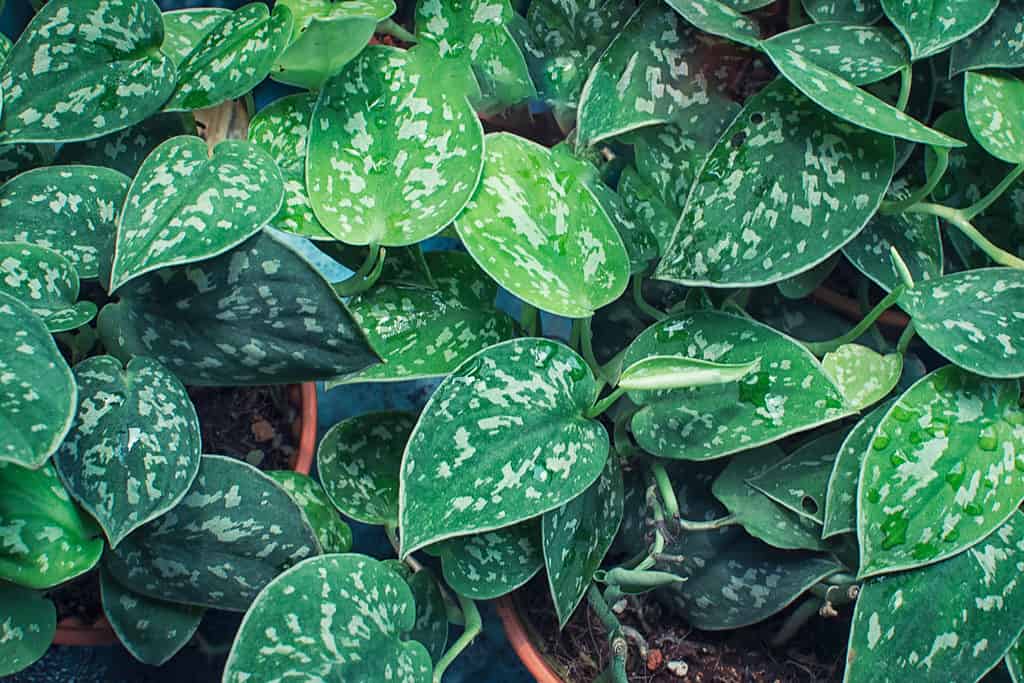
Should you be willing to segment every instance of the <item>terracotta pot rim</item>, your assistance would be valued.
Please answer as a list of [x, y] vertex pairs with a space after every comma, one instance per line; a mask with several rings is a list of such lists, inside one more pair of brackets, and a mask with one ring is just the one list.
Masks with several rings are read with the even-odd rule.
[[506, 595], [496, 601], [496, 608], [506, 634], [512, 647], [525, 667], [538, 683], [565, 683], [564, 679], [553, 669], [540, 651], [533, 643], [511, 596]]
[[[318, 409], [316, 383], [309, 382], [300, 384], [300, 418], [301, 426], [298, 450], [292, 462], [293, 471], [308, 475], [311, 469], [315, 451], [318, 421]], [[118, 638], [112, 627], [105, 617], [101, 616], [95, 623], [88, 625], [73, 617], [66, 618], [59, 623], [52, 643], [57, 645], [90, 647], [116, 644]]]

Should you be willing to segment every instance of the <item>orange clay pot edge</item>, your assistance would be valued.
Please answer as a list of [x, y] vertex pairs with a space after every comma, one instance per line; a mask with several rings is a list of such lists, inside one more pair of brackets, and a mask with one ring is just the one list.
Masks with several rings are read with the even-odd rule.
[[[298, 451], [292, 463], [293, 469], [297, 472], [308, 475], [311, 469], [316, 444], [318, 409], [315, 383], [303, 383], [300, 390], [301, 428]], [[113, 645], [119, 640], [106, 618], [102, 617], [91, 625], [82, 624], [80, 620], [72, 617], [62, 620], [58, 625], [53, 641], [54, 645], [87, 647]]]
[[553, 670], [532, 642], [520, 618], [519, 614], [511, 597], [505, 596], [496, 601], [496, 609], [511, 645], [523, 664], [538, 683], [564, 683], [563, 679]]

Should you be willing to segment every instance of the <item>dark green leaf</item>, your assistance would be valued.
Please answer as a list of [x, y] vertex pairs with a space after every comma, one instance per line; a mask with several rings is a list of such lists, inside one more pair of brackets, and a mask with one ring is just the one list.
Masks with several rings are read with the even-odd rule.
[[416, 641], [423, 645], [429, 653], [432, 661], [436, 663], [444, 655], [448, 640], [449, 623], [443, 595], [437, 580], [429, 570], [422, 569], [407, 580], [416, 604], [416, 622], [407, 635], [407, 639]]
[[[132, 177], [136, 174], [146, 157], [163, 142], [175, 136], [196, 134], [196, 125], [191, 115], [182, 113], [162, 113], [150, 117], [132, 127], [91, 140], [61, 145], [55, 161], [61, 164], [88, 164], [110, 168]], [[126, 178], [116, 209], [120, 210], [124, 194], [131, 179]]]
[[1019, 637], [1015, 643], [1007, 653], [1005, 660], [1010, 675], [1014, 683], [1022, 683], [1024, 680], [1024, 637]]
[[748, 478], [748, 483], [779, 504], [819, 525], [823, 524], [827, 485], [838, 453], [845, 439], [848, 430], [840, 429], [814, 438], [764, 471]]
[[544, 557], [542, 547], [540, 521], [535, 519], [509, 527], [483, 533], [448, 539], [426, 549], [428, 553], [441, 557], [445, 581], [456, 593], [475, 600], [493, 599], [510, 593], [526, 583], [544, 567]]
[[0, 677], [13, 674], [27, 667], [43, 656], [50, 646], [56, 631], [56, 610], [52, 602], [41, 594], [21, 586], [0, 581], [0, 629], [3, 633], [3, 637], [0, 641]]
[[951, 77], [969, 69], [1004, 68], [1017, 68], [1024, 67], [1024, 42], [1021, 38], [1024, 34], [1024, 0], [1002, 0], [990, 20], [981, 27], [954, 45], [951, 52], [949, 73]]
[[901, 37], [891, 29], [852, 24], [830, 22], [806, 25], [777, 35], [766, 41], [774, 49], [787, 49], [795, 51], [818, 66], [840, 76], [856, 86], [876, 82], [896, 73], [910, 64], [909, 55]]
[[42, 166], [50, 162], [53, 156], [52, 145], [20, 144], [11, 144], [9, 145], [0, 145], [0, 182], [6, 182], [15, 176], [26, 171]]
[[50, 332], [62, 332], [78, 328], [92, 320], [96, 313], [96, 305], [88, 301], [78, 302], [79, 286], [79, 276], [70, 261], [57, 252], [37, 245], [12, 242], [0, 242], [0, 291], [20, 300], [29, 305], [34, 313], [43, 320]]
[[162, 16], [164, 27], [164, 41], [161, 49], [179, 68], [206, 36], [233, 14], [230, 10], [220, 7], [202, 7], [198, 8], [164, 12]]
[[744, 16], [719, 0], [666, 0], [666, 3], [682, 16], [688, 22], [704, 32], [723, 37], [751, 47], [760, 47], [760, 29], [756, 22]]
[[345, 553], [351, 550], [353, 541], [351, 529], [341, 518], [324, 490], [318, 482], [309, 476], [295, 471], [283, 470], [266, 472], [268, 476], [284, 489], [305, 514], [308, 523], [315, 532], [323, 553]]
[[815, 22], [845, 22], [863, 24], [872, 24], [883, 16], [883, 12], [880, 0], [802, 0], [803, 7]]
[[789, 299], [802, 299], [809, 296], [823, 284], [833, 272], [841, 256], [837, 252], [821, 263], [790, 278], [777, 282], [776, 287], [783, 296]]
[[631, 215], [636, 224], [644, 226], [655, 239], [658, 257], [667, 246], [673, 234], [679, 211], [666, 205], [654, 188], [645, 181], [633, 167], [626, 167], [620, 177], [618, 191], [624, 207]]
[[992, 72], [988, 73], [971, 72], [965, 75], [964, 96], [966, 118], [974, 137], [984, 149], [997, 158], [1013, 164], [1024, 163], [1024, 82], [1009, 73]]
[[956, 42], [971, 34], [988, 21], [999, 4], [999, 0], [880, 0], [885, 14], [906, 39], [910, 47], [912, 58], [916, 61], [943, 51]]

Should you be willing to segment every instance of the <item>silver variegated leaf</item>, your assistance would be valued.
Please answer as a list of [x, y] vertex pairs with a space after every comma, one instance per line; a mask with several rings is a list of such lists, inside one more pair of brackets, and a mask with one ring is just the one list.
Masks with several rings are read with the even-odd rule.
[[998, 159], [1015, 164], [1024, 163], [1024, 82], [1011, 74], [996, 72], [989, 73], [970, 72], [965, 76], [964, 91], [964, 102], [966, 117], [973, 136], [983, 148]]
[[54, 457], [58, 472], [73, 498], [99, 522], [112, 547], [116, 547], [132, 531], [170, 510], [185, 496], [199, 468], [201, 440], [197, 415], [183, 385], [168, 369], [153, 359], [141, 357], [134, 358], [125, 366], [110, 355], [88, 358], [73, 368], [78, 389], [78, 412], [72, 429]]
[[258, 148], [244, 141], [228, 140], [218, 144], [210, 158], [206, 142], [195, 136], [180, 136], [163, 143], [146, 159], [130, 187], [119, 219], [114, 258], [110, 280], [110, 292], [115, 291], [127, 282], [153, 270], [208, 259], [235, 247], [256, 233], [276, 215], [282, 204], [283, 180], [273, 159]]
[[57, 450], [71, 426], [76, 410], [77, 390], [72, 373], [43, 321], [36, 316], [28, 306], [10, 295], [0, 292], [0, 462], [10, 462], [27, 467], [38, 468]]
[[51, 0], [37, 13], [14, 46], [0, 70], [0, 85], [3, 95], [0, 142], [60, 142], [91, 139], [138, 123], [157, 111], [170, 95], [176, 79], [174, 64], [159, 49], [163, 40], [163, 25], [159, 9], [153, 0]]
[[121, 301], [103, 307], [98, 322], [100, 335], [109, 350], [126, 355], [148, 355], [157, 358], [190, 385], [255, 385], [315, 381], [362, 370], [380, 361], [331, 286], [307, 260], [272, 232], [265, 230], [242, 245], [219, 257], [183, 267], [164, 269], [128, 284], [119, 291]]
[[1024, 67], [1024, 29], [1024, 0], [1002, 0], [990, 20], [980, 28], [953, 45], [950, 57], [950, 66], [949, 73], [951, 77], [967, 70], [998, 68], [1017, 68]]
[[847, 407], [856, 411], [862, 410], [885, 398], [896, 386], [901, 376], [903, 368], [903, 357], [900, 353], [880, 354], [868, 347], [858, 344], [844, 344], [834, 351], [827, 353], [822, 360], [822, 366], [825, 372], [838, 388], [844, 397]]
[[988, 21], [999, 4], [999, 0], [880, 0], [885, 14], [903, 35], [910, 47], [912, 58], [916, 61], [943, 51], [958, 41], [973, 33]]
[[254, 680], [288, 680], [399, 681], [403, 683], [430, 683], [432, 669], [430, 656], [421, 643], [413, 641], [402, 642], [401, 635], [415, 629], [416, 607], [413, 594], [403, 578], [382, 563], [366, 556], [354, 554], [334, 554], [308, 559], [279, 576], [262, 591], [243, 620], [225, 666], [223, 683], [243, 683]]
[[856, 86], [876, 82], [894, 74], [910, 65], [910, 58], [906, 47], [898, 34], [890, 28], [879, 28], [861, 25], [828, 22], [807, 25], [778, 34], [767, 41], [776, 49], [791, 49], [824, 69], [840, 76]]
[[491, 347], [470, 358], [443, 381], [427, 403], [407, 445], [402, 464], [399, 509], [403, 555], [440, 540], [507, 527], [561, 506], [587, 489], [602, 471], [610, 446], [605, 426], [584, 416], [597, 399], [598, 387], [587, 364], [568, 347], [553, 341], [533, 338], [509, 341]]
[[115, 580], [134, 592], [164, 601], [235, 611], [245, 611], [260, 591], [278, 574], [302, 560], [321, 553], [319, 543], [303, 512], [285, 491], [268, 476], [242, 461], [220, 456], [204, 455], [197, 475], [187, 494], [175, 508], [134, 532], [104, 558], [104, 566]]
[[37, 245], [11, 242], [0, 242], [0, 291], [20, 300], [30, 306], [34, 314], [43, 320], [50, 332], [56, 333], [75, 329], [88, 323], [96, 315], [96, 305], [90, 301], [77, 302], [80, 287], [79, 276], [70, 261], [57, 252]]
[[441, 558], [444, 580], [457, 594], [476, 600], [494, 599], [508, 594], [525, 584], [544, 567], [544, 561], [539, 520], [533, 519], [513, 526], [478, 534], [449, 539], [428, 547], [425, 551]]
[[3, 636], [0, 640], [0, 676], [8, 676], [28, 667], [44, 655], [51, 645], [56, 632], [57, 618], [55, 605], [40, 593], [18, 585], [0, 581], [0, 632]]
[[305, 514], [307, 521], [316, 534], [323, 553], [344, 553], [351, 551], [353, 539], [350, 527], [343, 521], [329, 498], [320, 484], [310, 476], [292, 470], [277, 470], [266, 473], [280, 486], [284, 489]]
[[445, 600], [438, 582], [430, 570], [424, 568], [406, 580], [413, 594], [416, 606], [416, 620], [414, 626], [406, 635], [406, 639], [418, 642], [424, 646], [435, 664], [444, 656], [449, 634], [449, 624]]
[[802, 0], [803, 7], [815, 22], [846, 22], [864, 24], [873, 24], [883, 16], [883, 12], [880, 0]]
[[747, 46], [756, 47], [760, 45], [760, 28], [754, 20], [744, 16], [727, 4], [716, 0], [666, 0], [667, 4], [691, 24], [706, 33], [723, 37]]
[[181, 135], [195, 135], [197, 131], [193, 115], [185, 113], [159, 113], [133, 126], [92, 140], [63, 144], [57, 152], [56, 162], [60, 164], [77, 164], [101, 166], [115, 170], [127, 176], [116, 207], [119, 211], [131, 177], [135, 175], [145, 159], [159, 145], [170, 138]]
[[206, 36], [232, 15], [231, 10], [221, 7], [203, 7], [199, 8], [163, 12], [162, 17], [164, 28], [164, 39], [161, 49], [178, 67], [184, 62]]
[[1016, 380], [991, 380], [972, 375], [954, 366], [946, 366], [920, 379], [893, 404], [877, 427], [862, 466], [858, 489], [858, 536], [860, 544], [860, 577], [905, 570], [941, 561], [969, 549], [1008, 519], [1024, 498], [1024, 412], [1018, 406], [1020, 387]]

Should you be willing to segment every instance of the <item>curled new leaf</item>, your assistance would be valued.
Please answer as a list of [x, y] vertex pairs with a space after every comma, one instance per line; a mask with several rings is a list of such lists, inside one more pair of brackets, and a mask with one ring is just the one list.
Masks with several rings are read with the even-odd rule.
[[681, 356], [656, 355], [644, 358], [628, 366], [622, 373], [617, 385], [629, 391], [641, 391], [690, 388], [739, 381], [760, 365], [760, 357], [744, 363], [719, 363]]

